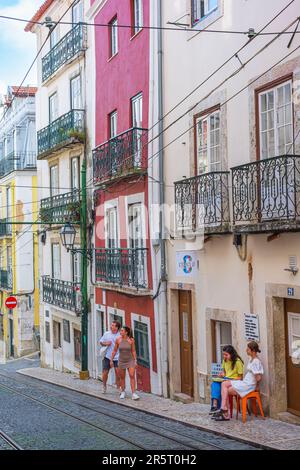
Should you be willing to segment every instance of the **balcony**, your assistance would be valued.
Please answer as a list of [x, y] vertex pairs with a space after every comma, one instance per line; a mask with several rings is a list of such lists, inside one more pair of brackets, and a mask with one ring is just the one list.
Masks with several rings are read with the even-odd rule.
[[1, 219], [0, 222], [0, 238], [9, 237], [13, 236], [12, 235], [12, 225], [10, 224], [8, 219]]
[[43, 302], [54, 305], [63, 309], [75, 312], [76, 314], [80, 314], [81, 312], [80, 286], [76, 283], [64, 281], [58, 279], [54, 279], [48, 276], [42, 276], [43, 298]]
[[93, 150], [93, 170], [94, 184], [98, 184], [105, 183], [111, 180], [116, 180], [136, 174], [142, 174], [146, 172], [147, 168], [148, 138], [148, 130], [140, 128], [133, 128], [113, 138]]
[[176, 230], [184, 232], [212, 234], [225, 233], [230, 232], [229, 188], [228, 181], [229, 172], [213, 172], [201, 175], [175, 182], [176, 225]]
[[36, 170], [36, 152], [12, 152], [8, 155], [0, 159], [0, 178], [5, 176], [13, 171], [28, 170]]
[[47, 198], [41, 200], [40, 215], [41, 223], [42, 221], [45, 225], [50, 224], [63, 224], [69, 222], [75, 224], [80, 224], [80, 194], [81, 194], [79, 190], [75, 190], [68, 193], [57, 195]]
[[235, 232], [246, 233], [279, 232], [286, 231], [291, 231], [300, 229], [300, 156], [294, 155], [284, 155], [281, 156], [258, 161], [232, 168], [233, 202], [233, 228]]
[[102, 282], [123, 287], [129, 287], [137, 289], [148, 289], [147, 272], [147, 249], [142, 248], [140, 249], [123, 248], [111, 249], [97, 248], [95, 251], [95, 272], [96, 282]]
[[10, 270], [6, 270], [0, 269], [0, 289], [5, 290], [12, 290], [12, 272], [10, 268]]
[[42, 62], [42, 81], [45, 82], [49, 78], [61, 67], [68, 62], [78, 54], [86, 49], [86, 26], [79, 23], [68, 32], [50, 51], [47, 55], [43, 57]]
[[70, 147], [79, 143], [84, 143], [85, 139], [85, 127], [84, 118], [85, 114], [84, 110], [71, 110], [71, 111], [63, 115], [54, 121], [48, 126], [37, 132], [38, 154], [38, 159], [40, 160], [66, 147]]

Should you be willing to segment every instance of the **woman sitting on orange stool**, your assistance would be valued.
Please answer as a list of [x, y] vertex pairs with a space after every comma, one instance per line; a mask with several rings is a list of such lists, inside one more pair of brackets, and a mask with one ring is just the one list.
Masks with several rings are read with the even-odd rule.
[[251, 357], [247, 367], [247, 372], [243, 380], [237, 381], [232, 381], [228, 380], [222, 383], [221, 390], [221, 394], [222, 400], [221, 405], [221, 409], [213, 414], [213, 419], [217, 421], [230, 421], [228, 410], [229, 395], [235, 395], [243, 397], [256, 390], [258, 382], [261, 380], [264, 373], [263, 366], [260, 360], [256, 355], [261, 352], [258, 345], [255, 341], [248, 343], [246, 354]]

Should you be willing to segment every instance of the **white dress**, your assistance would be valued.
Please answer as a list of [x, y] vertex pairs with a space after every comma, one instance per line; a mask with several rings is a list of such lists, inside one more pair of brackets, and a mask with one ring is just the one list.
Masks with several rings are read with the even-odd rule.
[[263, 366], [261, 362], [258, 358], [249, 361], [247, 368], [247, 372], [243, 380], [235, 380], [230, 383], [235, 390], [242, 398], [251, 392], [255, 390], [257, 386], [257, 382], [255, 376], [258, 374], [262, 375], [264, 372]]

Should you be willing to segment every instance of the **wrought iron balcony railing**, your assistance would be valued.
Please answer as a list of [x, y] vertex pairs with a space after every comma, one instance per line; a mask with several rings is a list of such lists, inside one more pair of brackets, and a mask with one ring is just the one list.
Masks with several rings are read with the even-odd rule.
[[13, 152], [6, 156], [0, 159], [0, 177], [3, 177], [13, 171], [36, 169], [36, 152]]
[[148, 286], [147, 275], [147, 249], [133, 249], [129, 248], [125, 249], [121, 248], [113, 249], [107, 249], [97, 248], [95, 251], [95, 276], [97, 282], [104, 282], [114, 284], [123, 287], [132, 287], [138, 289], [144, 288], [145, 290]]
[[12, 236], [12, 225], [10, 224], [8, 219], [1, 219], [0, 222], [0, 237], [8, 237]]
[[230, 231], [229, 187], [228, 184], [228, 178], [229, 172], [213, 172], [201, 175], [175, 182], [176, 225], [176, 230], [180, 231], [200, 233], [222, 233]]
[[71, 111], [61, 116], [50, 124], [50, 125], [37, 132], [38, 152], [38, 158], [41, 159], [56, 150], [79, 142], [83, 143], [85, 140], [85, 121], [84, 117], [85, 113], [84, 110], [71, 110]]
[[93, 150], [93, 167], [94, 183], [99, 184], [111, 179], [116, 179], [136, 173], [147, 169], [148, 130], [140, 128], [133, 128], [113, 138]]
[[259, 232], [283, 230], [292, 230], [300, 226], [300, 156], [292, 155], [284, 155], [282, 156], [257, 161], [232, 168], [233, 204], [233, 216], [234, 230], [249, 232]]
[[43, 302], [51, 304], [57, 306], [63, 309], [75, 312], [77, 314], [81, 313], [81, 301], [80, 288], [79, 284], [71, 282], [64, 281], [57, 279], [52, 278], [49, 276], [42, 276], [43, 298]]
[[79, 190], [75, 190], [68, 193], [56, 195], [52, 197], [46, 198], [41, 200], [40, 214], [40, 218], [42, 222], [46, 225], [48, 223], [55, 223], [60, 224], [66, 222], [70, 222], [76, 224], [80, 223], [80, 194], [81, 194]]
[[12, 271], [11, 269], [7, 270], [0, 269], [0, 288], [6, 290], [11, 290], [12, 288]]
[[80, 23], [79, 23], [68, 32], [50, 51], [47, 55], [43, 57], [42, 62], [42, 81], [45, 81], [55, 73], [58, 69], [69, 61], [74, 57], [80, 52], [86, 50], [86, 26]]

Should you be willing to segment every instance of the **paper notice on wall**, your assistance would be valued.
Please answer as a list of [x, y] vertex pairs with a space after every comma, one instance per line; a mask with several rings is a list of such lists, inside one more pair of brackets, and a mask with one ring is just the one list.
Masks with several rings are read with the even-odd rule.
[[258, 315], [250, 314], [244, 314], [244, 318], [245, 338], [247, 340], [259, 342], [260, 341], [259, 326], [259, 322]]

